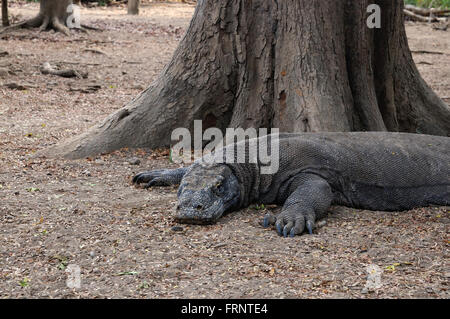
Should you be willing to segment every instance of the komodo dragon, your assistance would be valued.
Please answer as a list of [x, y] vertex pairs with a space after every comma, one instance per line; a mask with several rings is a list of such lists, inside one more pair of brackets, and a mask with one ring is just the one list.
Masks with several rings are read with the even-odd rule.
[[156, 170], [140, 173], [133, 178], [133, 184], [147, 183], [146, 187], [180, 184], [178, 191], [178, 203], [175, 219], [183, 223], [207, 224], [216, 222], [224, 213], [246, 207], [252, 203], [283, 205], [281, 212], [276, 218], [268, 213], [264, 218], [264, 227], [274, 226], [279, 235], [292, 237], [301, 234], [306, 230], [311, 234], [317, 220], [325, 216], [328, 209], [332, 204], [371, 210], [397, 211], [432, 205], [450, 206], [450, 137], [444, 137], [403, 133], [367, 132], [355, 132], [351, 133], [315, 133], [281, 134], [276, 138], [279, 143], [279, 170], [270, 176], [261, 174], [259, 164], [243, 163], [208, 163], [197, 161], [185, 168]]

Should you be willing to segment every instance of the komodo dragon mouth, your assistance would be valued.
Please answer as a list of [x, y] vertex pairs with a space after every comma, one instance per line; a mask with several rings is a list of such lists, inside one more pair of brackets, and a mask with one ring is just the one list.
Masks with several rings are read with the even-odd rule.
[[193, 209], [190, 207], [181, 207], [177, 204], [176, 213], [174, 217], [176, 222], [187, 224], [193, 224], [204, 225], [215, 224], [219, 218], [225, 214], [234, 204], [238, 202], [240, 196], [237, 196], [225, 202], [219, 201], [215, 202], [212, 206], [204, 208], [200, 207]]

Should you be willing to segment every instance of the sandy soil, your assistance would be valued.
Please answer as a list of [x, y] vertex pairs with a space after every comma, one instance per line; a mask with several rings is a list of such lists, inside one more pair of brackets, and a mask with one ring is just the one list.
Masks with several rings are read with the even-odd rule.
[[[34, 157], [35, 152], [83, 131], [129, 101], [154, 80], [171, 56], [189, 23], [194, 6], [180, 4], [155, 4], [144, 7], [138, 19], [127, 17], [123, 8], [82, 9], [83, 23], [103, 28], [104, 32], [74, 33], [70, 38], [53, 32], [17, 31], [0, 39], [0, 297], [101, 298], [201, 298], [205, 297], [246, 298], [343, 298], [347, 297], [388, 298], [449, 298], [449, 209], [444, 207], [391, 213], [365, 211], [336, 207], [331, 210], [326, 224], [313, 235], [287, 239], [278, 237], [274, 231], [263, 229], [259, 223], [265, 211], [254, 207], [230, 214], [211, 226], [184, 225], [176, 231], [171, 213], [176, 202], [176, 188], [139, 189], [129, 183], [134, 173], [151, 168], [172, 167], [165, 151], [125, 150], [111, 154], [75, 161]], [[448, 102], [450, 97], [450, 39], [448, 32], [432, 30], [428, 25], [407, 23], [407, 29], [412, 49], [438, 52], [442, 54], [413, 54], [419, 69], [432, 88]], [[86, 79], [67, 79], [43, 74], [38, 70], [44, 62], [63, 68], [73, 68], [90, 73]], [[377, 265], [381, 273], [381, 288], [365, 291], [368, 265]], [[24, 18], [32, 16], [37, 10], [36, 4], [11, 4], [11, 12]], [[65, 284], [72, 266], [81, 267], [81, 288], [70, 288]], [[4, 86], [12, 83], [24, 88], [14, 89]]]

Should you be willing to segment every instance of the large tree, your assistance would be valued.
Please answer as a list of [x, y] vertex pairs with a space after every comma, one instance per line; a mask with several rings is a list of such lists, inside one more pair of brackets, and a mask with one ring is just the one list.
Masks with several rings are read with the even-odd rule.
[[128, 14], [136, 15], [139, 14], [139, 10], [140, 0], [128, 0], [128, 10], [127, 8]]
[[[193, 120], [203, 120], [204, 129], [213, 126], [223, 129], [227, 127], [278, 127], [282, 131], [294, 132], [317, 131], [397, 131], [446, 135], [450, 135], [450, 108], [423, 81], [413, 61], [408, 45], [403, 20], [403, 0], [338, 0], [200, 0], [187, 32], [169, 63], [151, 86], [127, 105], [87, 132], [51, 149], [50, 154], [78, 158], [126, 147], [158, 147], [170, 145], [171, 130], [178, 127], [193, 128]], [[381, 8], [381, 28], [368, 28], [368, 6], [374, 3]]]
[[69, 30], [66, 25], [67, 18], [69, 17], [70, 12], [68, 12], [68, 7], [74, 2], [71, 0], [40, 0], [40, 9], [38, 15], [31, 19], [20, 23], [11, 27], [11, 28], [24, 27], [24, 28], [28, 27], [33, 28], [38, 26], [41, 31], [45, 30], [49, 28], [53, 28], [58, 31], [62, 32], [67, 35], [69, 35]]

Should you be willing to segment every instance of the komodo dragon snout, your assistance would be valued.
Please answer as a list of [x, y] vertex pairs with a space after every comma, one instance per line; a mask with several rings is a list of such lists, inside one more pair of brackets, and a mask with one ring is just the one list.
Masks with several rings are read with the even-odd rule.
[[237, 206], [240, 198], [239, 183], [237, 179], [233, 174], [230, 168], [224, 165], [194, 165], [186, 174], [182, 180], [178, 192], [178, 204], [176, 210], [175, 219], [180, 222], [184, 223], [201, 224], [209, 224], [214, 223], [226, 212]]

